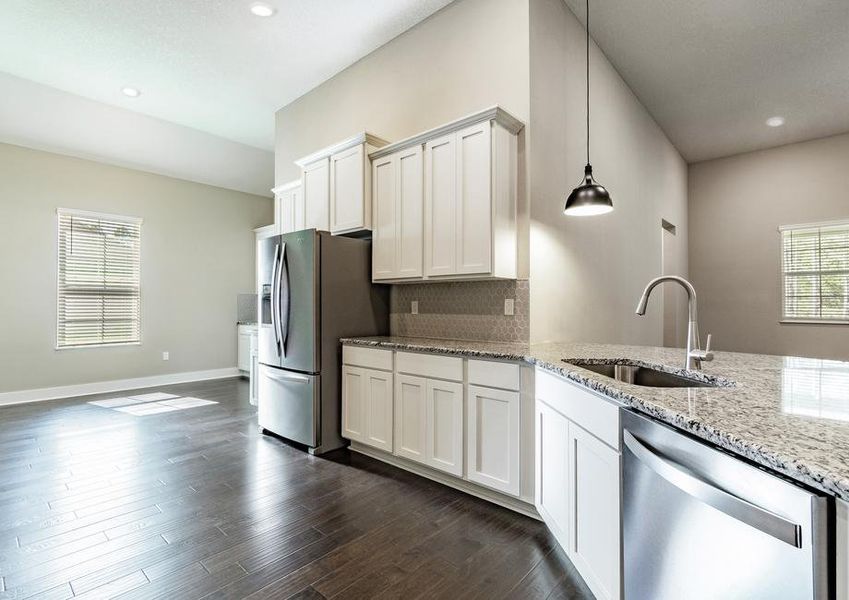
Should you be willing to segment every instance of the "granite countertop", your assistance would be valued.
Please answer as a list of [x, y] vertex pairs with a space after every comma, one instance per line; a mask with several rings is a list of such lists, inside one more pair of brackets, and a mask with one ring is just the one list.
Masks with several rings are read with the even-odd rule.
[[566, 363], [561, 359], [581, 359], [589, 361], [620, 360], [681, 374], [684, 360], [684, 349], [577, 343], [526, 344], [478, 342], [402, 337], [367, 337], [342, 339], [348, 344], [474, 357], [523, 361], [576, 382], [630, 407], [810, 486], [849, 501], [849, 363], [816, 359], [723, 352], [716, 352], [714, 362], [705, 363], [699, 377], [725, 384], [720, 387], [694, 388], [652, 388], [623, 383]]

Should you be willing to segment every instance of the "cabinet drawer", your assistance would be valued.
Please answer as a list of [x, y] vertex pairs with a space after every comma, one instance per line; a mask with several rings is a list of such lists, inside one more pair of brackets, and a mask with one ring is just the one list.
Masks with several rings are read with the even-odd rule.
[[573, 384], [543, 370], [537, 368], [535, 380], [535, 393], [537, 400], [542, 401], [616, 450], [620, 450], [619, 435], [619, 406], [590, 391], [582, 389], [578, 384]]
[[519, 391], [520, 377], [520, 372], [519, 365], [511, 363], [493, 361], [475, 360], [468, 360], [468, 379], [470, 384], [504, 389], [514, 391]]
[[390, 371], [392, 370], [392, 351], [383, 349], [368, 348], [356, 346], [343, 346], [343, 364]]
[[461, 358], [435, 355], [404, 352], [396, 352], [396, 370], [400, 373], [457, 381], [463, 381], [463, 367]]

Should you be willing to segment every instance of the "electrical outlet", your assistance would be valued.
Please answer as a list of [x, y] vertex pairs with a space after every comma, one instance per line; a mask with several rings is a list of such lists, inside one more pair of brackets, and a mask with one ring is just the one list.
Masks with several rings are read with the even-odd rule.
[[412, 302], [411, 300], [411, 314], [415, 315], [419, 313], [418, 301], [417, 300], [413, 300]]
[[169, 361], [170, 357], [170, 355], [168, 351], [163, 351], [162, 354], [162, 360], [165, 361]]
[[504, 304], [504, 315], [509, 316], [514, 316], [514, 299], [505, 299]]

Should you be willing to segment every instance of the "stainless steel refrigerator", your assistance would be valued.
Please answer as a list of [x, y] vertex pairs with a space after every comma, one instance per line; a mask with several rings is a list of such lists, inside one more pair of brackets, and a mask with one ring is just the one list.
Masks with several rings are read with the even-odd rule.
[[310, 229], [272, 237], [262, 241], [258, 254], [259, 352], [258, 418], [261, 429], [306, 446], [311, 454], [321, 454], [347, 445], [341, 436], [341, 346], [338, 339], [348, 336], [382, 335], [388, 333], [389, 287], [371, 283], [371, 244], [369, 240], [348, 238]]

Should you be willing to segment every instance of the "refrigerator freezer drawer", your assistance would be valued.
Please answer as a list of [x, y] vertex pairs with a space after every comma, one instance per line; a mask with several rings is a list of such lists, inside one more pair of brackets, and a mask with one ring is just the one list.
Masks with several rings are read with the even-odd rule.
[[320, 404], [320, 376], [292, 372], [260, 364], [259, 369], [258, 404], [258, 422], [261, 427], [284, 438], [315, 448], [320, 444], [319, 434]]

